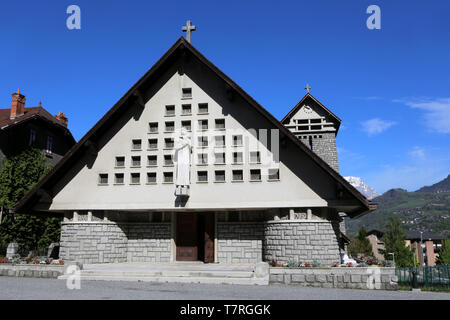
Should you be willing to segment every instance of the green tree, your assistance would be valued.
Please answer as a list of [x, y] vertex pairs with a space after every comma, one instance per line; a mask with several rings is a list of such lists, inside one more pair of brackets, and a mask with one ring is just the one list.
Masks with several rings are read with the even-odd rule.
[[367, 234], [365, 228], [361, 227], [356, 238], [352, 241], [351, 242], [348, 247], [348, 251], [350, 255], [351, 256], [355, 258], [359, 255], [358, 254], [369, 256], [373, 256], [373, 254], [372, 247], [368, 238], [367, 239]]
[[42, 152], [37, 149], [30, 148], [24, 151], [20, 154], [4, 161], [3, 166], [0, 171], [0, 205], [3, 209], [3, 215], [2, 222], [0, 226], [0, 244], [4, 246], [11, 242], [18, 242], [20, 247], [27, 248], [35, 248], [39, 246], [48, 246], [51, 242], [55, 242], [59, 241], [60, 220], [58, 218], [24, 214], [9, 214], [9, 208], [12, 208], [33, 186], [51, 168], [46, 163]]
[[442, 244], [442, 246], [439, 252], [439, 255], [436, 260], [436, 264], [441, 265], [450, 265], [450, 240], [444, 240]]
[[394, 253], [395, 263], [397, 267], [410, 267], [414, 266], [414, 257], [412, 252], [410, 246], [406, 246], [406, 235], [402, 227], [401, 220], [397, 217], [390, 217], [385, 227], [386, 231], [382, 238], [385, 245], [385, 254], [384, 252], [385, 259], [389, 260], [393, 259], [390, 253]]

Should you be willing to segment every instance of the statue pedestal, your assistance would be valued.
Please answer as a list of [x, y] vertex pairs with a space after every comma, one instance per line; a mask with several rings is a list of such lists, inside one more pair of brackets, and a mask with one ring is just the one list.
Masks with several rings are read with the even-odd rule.
[[189, 192], [189, 186], [177, 186], [176, 185], [175, 196], [188, 197], [189, 197], [190, 193]]

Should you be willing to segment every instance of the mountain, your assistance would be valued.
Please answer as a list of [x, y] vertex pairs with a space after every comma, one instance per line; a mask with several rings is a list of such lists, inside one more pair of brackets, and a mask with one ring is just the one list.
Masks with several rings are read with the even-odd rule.
[[343, 178], [345, 178], [345, 179], [368, 199], [372, 199], [378, 196], [380, 195], [371, 187], [362, 181], [362, 179], [358, 177], [348, 176]]
[[397, 215], [403, 223], [404, 230], [421, 230], [439, 234], [450, 239], [450, 190], [445, 192], [445, 187], [449, 180], [449, 176], [446, 179], [430, 187], [425, 187], [413, 192], [409, 192], [403, 189], [392, 189], [371, 200], [379, 205], [377, 210], [359, 218], [355, 219], [346, 219], [346, 224], [348, 235], [355, 235], [363, 225], [367, 231], [374, 229], [385, 231], [384, 227], [389, 217]]
[[416, 192], [430, 192], [435, 193], [446, 192], [450, 192], [450, 173], [445, 179], [431, 186], [426, 186], [421, 188]]

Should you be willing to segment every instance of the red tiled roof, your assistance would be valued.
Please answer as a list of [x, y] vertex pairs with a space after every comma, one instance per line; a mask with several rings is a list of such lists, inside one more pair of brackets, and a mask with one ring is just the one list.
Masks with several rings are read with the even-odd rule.
[[12, 126], [22, 122], [35, 116], [44, 118], [50, 121], [67, 129], [64, 125], [47, 111], [41, 106], [36, 107], [31, 107], [25, 108], [25, 114], [10, 120], [10, 114], [11, 108], [5, 109], [0, 109], [0, 129]]

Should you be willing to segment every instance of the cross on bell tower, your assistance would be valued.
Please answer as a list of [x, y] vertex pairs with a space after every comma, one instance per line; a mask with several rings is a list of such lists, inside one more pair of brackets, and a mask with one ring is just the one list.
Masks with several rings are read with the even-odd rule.
[[186, 32], [186, 39], [190, 44], [191, 42], [191, 32], [196, 30], [196, 26], [192, 25], [190, 20], [188, 20], [186, 26], [182, 26], [182, 31], [185, 32]]
[[307, 91], [308, 94], [311, 88], [309, 85], [308, 83], [304, 89], [308, 90]]

